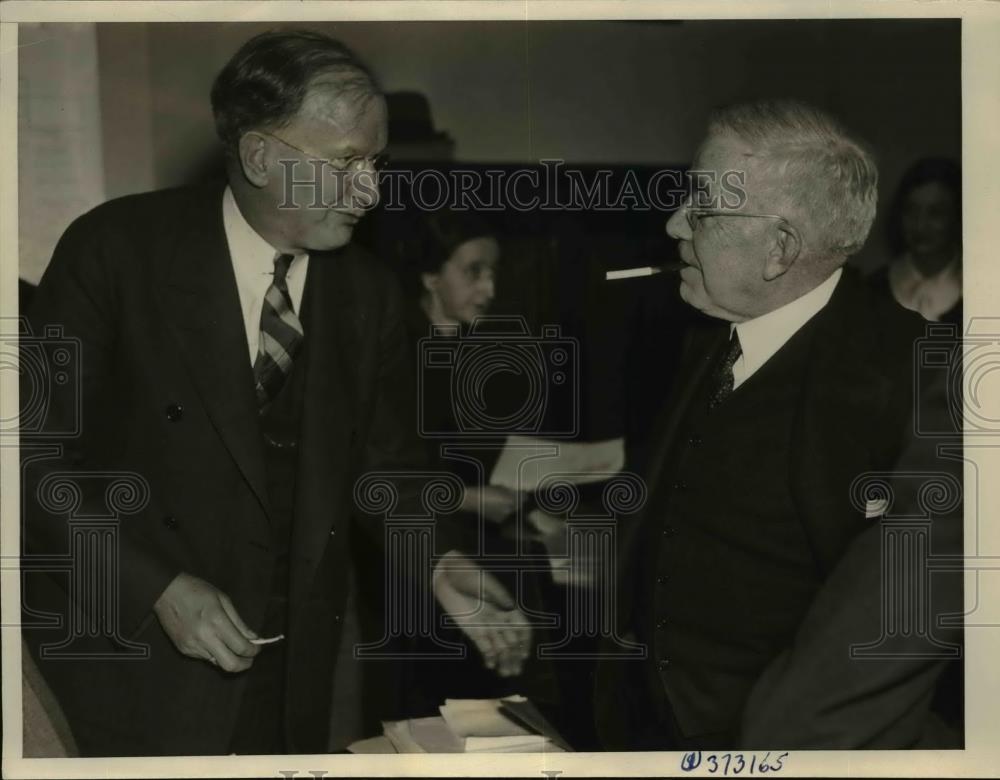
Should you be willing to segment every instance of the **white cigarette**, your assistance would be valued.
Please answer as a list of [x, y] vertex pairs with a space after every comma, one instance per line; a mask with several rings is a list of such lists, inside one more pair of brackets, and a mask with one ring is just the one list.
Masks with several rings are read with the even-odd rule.
[[262, 645], [271, 644], [279, 641], [285, 638], [283, 634], [280, 634], [275, 636], [267, 638], [261, 638], [253, 639], [249, 640], [251, 644], [258, 645]]
[[648, 266], [610, 271], [606, 272], [606, 280], [616, 280], [637, 277], [650, 276], [661, 272], [664, 268], [660, 267], [652, 267]]

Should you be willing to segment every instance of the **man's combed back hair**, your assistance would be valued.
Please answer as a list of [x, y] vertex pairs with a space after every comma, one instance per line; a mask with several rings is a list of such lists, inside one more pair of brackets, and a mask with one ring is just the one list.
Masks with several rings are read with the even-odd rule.
[[[874, 220], [877, 201], [878, 172], [871, 154], [859, 140], [852, 138], [837, 120], [815, 107], [794, 100], [767, 100], [736, 105], [717, 110], [710, 118], [709, 133], [734, 134], [752, 146], [755, 158], [760, 159], [762, 171], [782, 193], [785, 207], [808, 223], [799, 226], [816, 245], [815, 251], [837, 255], [850, 255], [862, 248]], [[754, 184], [748, 180], [748, 189], [752, 192]]]
[[330, 82], [343, 98], [361, 101], [381, 92], [372, 72], [342, 43], [324, 34], [306, 30], [268, 31], [253, 37], [240, 48], [217, 76], [210, 93], [217, 133], [229, 152], [235, 152], [242, 134], [255, 129], [279, 129], [292, 120], [301, 107], [311, 84], [319, 79]]

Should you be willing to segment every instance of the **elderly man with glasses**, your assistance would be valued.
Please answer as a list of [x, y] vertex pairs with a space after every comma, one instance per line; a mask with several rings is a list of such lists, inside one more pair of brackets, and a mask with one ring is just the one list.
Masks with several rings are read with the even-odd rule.
[[[144, 498], [119, 522], [108, 570], [76, 572], [78, 578], [108, 579], [110, 592], [71, 604], [58, 577], [27, 577], [25, 610], [62, 616], [63, 626], [85, 627], [72, 655], [47, 652], [63, 635], [39, 625], [25, 633], [40, 669], [58, 695], [83, 756], [323, 752], [362, 736], [359, 672], [351, 656], [358, 637], [358, 574], [385, 564], [377, 555], [357, 558], [359, 536], [378, 551], [386, 533], [381, 521], [355, 506], [354, 485], [366, 472], [419, 473], [424, 451], [417, 438], [403, 306], [391, 272], [350, 242], [357, 222], [377, 200], [377, 172], [387, 135], [386, 103], [371, 72], [342, 44], [318, 32], [282, 31], [262, 34], [245, 43], [220, 72], [211, 91], [212, 107], [226, 158], [227, 182], [121, 197], [82, 216], [64, 232], [28, 313], [35, 334], [54, 327], [79, 348], [81, 384], [65, 382], [53, 391], [43, 432], [63, 450], [60, 458], [25, 457], [25, 548], [36, 560], [65, 556], [71, 522], [42, 495], [53, 473], [69, 481], [125, 473], [143, 486]], [[514, 674], [524, 660], [527, 631], [502, 585], [467, 565], [463, 573], [436, 570], [433, 589], [454, 613], [476, 613], [504, 628], [468, 627], [487, 661], [502, 674]], [[101, 517], [107, 510], [98, 493], [74, 514]], [[436, 525], [438, 553], [453, 551], [445, 520]]]
[[[616, 645], [609, 642], [597, 678], [597, 720], [603, 746], [609, 749], [821, 748], [908, 747], [920, 742], [943, 657], [852, 659], [852, 648], [879, 640], [879, 519], [887, 503], [859, 500], [852, 488], [866, 473], [891, 473], [909, 447], [914, 426], [915, 346], [924, 333], [920, 319], [872, 295], [846, 262], [863, 245], [875, 215], [878, 173], [869, 153], [826, 113], [801, 103], [769, 100], [717, 111], [690, 171], [696, 191], [669, 220], [666, 231], [679, 242], [681, 298], [709, 317], [690, 336], [676, 386], [658, 423], [656, 446], [644, 467], [650, 494], [641, 516], [623, 526], [619, 634], [647, 649], [644, 660], [615, 659]], [[948, 530], [961, 529], [961, 510], [951, 507]]]

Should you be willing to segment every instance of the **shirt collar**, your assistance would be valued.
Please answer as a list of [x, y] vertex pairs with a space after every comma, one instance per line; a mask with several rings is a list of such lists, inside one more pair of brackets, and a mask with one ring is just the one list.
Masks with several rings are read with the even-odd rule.
[[801, 327], [827, 305], [842, 274], [842, 268], [838, 268], [824, 282], [798, 298], [768, 313], [731, 326], [730, 334], [734, 328], [738, 334], [742, 351], [743, 375], [748, 378], [779, 350]]
[[905, 308], [919, 312], [925, 319], [936, 320], [958, 303], [962, 293], [962, 275], [961, 256], [957, 253], [950, 263], [933, 275], [924, 277], [913, 262], [911, 253], [905, 253], [889, 265], [888, 272], [889, 285], [894, 297]]
[[246, 220], [235, 201], [231, 188], [227, 185], [223, 197], [223, 216], [225, 232], [232, 260], [238, 276], [245, 274], [272, 274], [277, 251], [255, 231]]

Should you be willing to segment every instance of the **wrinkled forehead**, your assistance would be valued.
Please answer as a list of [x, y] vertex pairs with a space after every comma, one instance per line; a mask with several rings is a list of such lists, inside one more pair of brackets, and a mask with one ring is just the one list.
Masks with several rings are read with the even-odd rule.
[[367, 154], [381, 150], [387, 142], [387, 111], [384, 98], [377, 93], [352, 89], [345, 90], [343, 85], [335, 82], [319, 81], [311, 86], [294, 122], [315, 141], [323, 144], [322, 148], [328, 150], [333, 149], [344, 153]]
[[689, 171], [689, 180], [691, 184], [712, 194], [738, 186], [746, 192], [750, 200], [767, 197], [774, 193], [774, 181], [769, 174], [762, 155], [751, 143], [733, 134], [725, 133], [711, 133], [703, 140], [696, 152]]
[[730, 134], [713, 133], [704, 138], [696, 150], [692, 164], [692, 169], [711, 171], [721, 173], [727, 170], [744, 168], [755, 157], [753, 148], [746, 142], [734, 135]]

